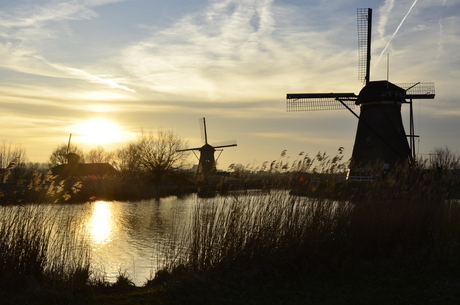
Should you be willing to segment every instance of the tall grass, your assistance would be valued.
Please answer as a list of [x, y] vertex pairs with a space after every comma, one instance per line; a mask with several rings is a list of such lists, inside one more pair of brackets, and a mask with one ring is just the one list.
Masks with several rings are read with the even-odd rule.
[[349, 220], [354, 209], [351, 204], [323, 200], [316, 198], [312, 199], [290, 196], [284, 191], [262, 194], [229, 198], [223, 203], [210, 200], [203, 201], [196, 206], [192, 218], [181, 239], [183, 243], [179, 248], [183, 251], [166, 269], [172, 273], [179, 272], [198, 272], [209, 271], [215, 273], [251, 273], [268, 274], [284, 272], [292, 272], [301, 268], [311, 269], [320, 265], [324, 266], [335, 262], [337, 252], [343, 245], [346, 232], [350, 227]]
[[175, 275], [191, 278], [191, 274], [212, 274], [227, 275], [256, 274], [260, 275], [287, 274], [358, 266], [364, 262], [386, 259], [415, 263], [455, 263], [460, 256], [460, 206], [458, 198], [454, 191], [459, 184], [458, 174], [450, 170], [433, 170], [421, 166], [416, 168], [401, 167], [369, 184], [352, 184], [345, 187], [347, 199], [338, 201], [330, 198], [344, 198], [344, 188], [331, 188], [315, 197], [290, 196], [287, 191], [275, 191], [244, 196], [229, 196], [223, 203], [213, 199], [204, 200], [198, 203], [190, 221], [183, 230], [182, 245], [174, 247], [174, 257], [157, 276], [158, 281]]
[[78, 221], [70, 218], [61, 218], [59, 213], [51, 207], [46, 208], [42, 206], [38, 209], [34, 204], [25, 206], [5, 207], [0, 209], [0, 291], [7, 292], [21, 292], [33, 290], [39, 287], [43, 290], [51, 289], [57, 292], [62, 291], [72, 292], [84, 289], [90, 274], [89, 248], [82, 239], [78, 238], [82, 234], [78, 234], [79, 226], [74, 223]]
[[[243, 271], [252, 269], [260, 271], [290, 270], [298, 268], [298, 264], [321, 263], [314, 260], [312, 255], [325, 245], [331, 242], [331, 238], [337, 231], [341, 231], [343, 226], [341, 222], [343, 215], [350, 212], [348, 204], [338, 205], [332, 202], [325, 204], [317, 200], [304, 200], [304, 198], [287, 196], [285, 192], [273, 192], [269, 194], [230, 199], [222, 204], [211, 203], [197, 206], [187, 240], [190, 242], [189, 251], [183, 264], [189, 269], [194, 271], [209, 270], [236, 270]], [[307, 261], [305, 254], [313, 260]]]

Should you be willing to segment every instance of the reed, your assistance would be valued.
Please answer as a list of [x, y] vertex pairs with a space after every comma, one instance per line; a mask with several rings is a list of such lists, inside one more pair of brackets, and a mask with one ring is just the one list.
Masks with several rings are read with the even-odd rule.
[[378, 260], [392, 260], [398, 264], [402, 262], [430, 264], [441, 263], [455, 263], [460, 255], [460, 207], [455, 186], [459, 184], [458, 172], [447, 169], [431, 169], [422, 163], [416, 168], [398, 167], [392, 173], [377, 179], [373, 183], [353, 185], [346, 190], [347, 200], [343, 199], [344, 189], [332, 187], [314, 197], [292, 196], [286, 191], [280, 190], [249, 195], [230, 195], [223, 203], [213, 199], [198, 201], [190, 221], [183, 229], [182, 244], [174, 247], [173, 257], [157, 275], [158, 279], [198, 278], [203, 275], [218, 274], [219, 278], [247, 274], [262, 276], [324, 271], [351, 267]]
[[52, 207], [39, 209], [34, 205], [0, 208], [0, 291], [11, 293], [15, 292], [20, 293], [37, 289], [43, 291], [51, 290], [57, 292], [74, 292], [84, 290], [90, 274], [89, 248], [81, 238], [81, 232], [77, 232], [79, 227], [75, 219], [62, 217], [58, 210]]
[[180, 247], [184, 252], [180, 255], [176, 255], [176, 259], [168, 268], [173, 273], [178, 271], [199, 272], [208, 271], [220, 273], [236, 273], [255, 272], [263, 274], [267, 273], [292, 272], [301, 268], [311, 268], [320, 264], [325, 265], [328, 260], [323, 254], [327, 254], [330, 259], [335, 255], [333, 248], [337, 248], [342, 243], [337, 237], [343, 234], [344, 228], [349, 227], [348, 218], [352, 211], [351, 205], [347, 203], [341, 204], [316, 198], [310, 200], [300, 197], [289, 196], [285, 191], [257, 195], [228, 198], [223, 204], [212, 201], [204, 201], [196, 206], [193, 216], [185, 235], [180, 239], [185, 243]]

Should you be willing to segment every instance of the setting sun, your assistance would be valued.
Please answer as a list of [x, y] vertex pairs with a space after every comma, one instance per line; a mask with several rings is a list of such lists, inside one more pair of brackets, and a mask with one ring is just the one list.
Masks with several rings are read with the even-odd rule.
[[119, 126], [112, 122], [104, 119], [94, 119], [92, 120], [86, 121], [79, 124], [75, 125], [75, 131], [76, 135], [80, 136], [83, 142], [100, 144], [107, 143], [115, 142], [121, 140], [122, 136], [122, 132]]

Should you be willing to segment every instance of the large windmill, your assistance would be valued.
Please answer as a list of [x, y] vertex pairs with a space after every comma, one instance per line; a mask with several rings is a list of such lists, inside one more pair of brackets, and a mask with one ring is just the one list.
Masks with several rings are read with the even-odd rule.
[[[223, 150], [222, 148], [229, 147], [237, 146], [236, 142], [231, 144], [213, 146], [208, 143], [206, 126], [206, 122], [204, 117], [199, 120], [203, 123], [204, 140], [205, 144], [201, 147], [178, 150], [176, 152], [189, 151], [200, 151], [200, 156], [196, 158], [199, 160], [198, 169], [198, 174], [202, 174], [206, 176], [212, 174], [216, 173], [216, 163], [221, 154]], [[216, 160], [214, 156], [215, 151], [220, 151], [219, 155]]]
[[[359, 67], [358, 72], [360, 80], [365, 84], [358, 96], [354, 93], [317, 93], [287, 94], [287, 111], [305, 111], [347, 109], [358, 118], [358, 125], [353, 149], [349, 174], [352, 176], [361, 174], [359, 169], [369, 165], [374, 165], [378, 161], [383, 163], [384, 169], [392, 168], [397, 162], [404, 162], [413, 163], [415, 156], [415, 141], [412, 105], [412, 99], [433, 99], [435, 95], [434, 83], [403, 83], [393, 84], [387, 80], [375, 81], [370, 81], [371, 38], [372, 26], [372, 8], [357, 9], [358, 25], [358, 43]], [[401, 115], [401, 104], [410, 104], [410, 134], [406, 135]], [[352, 110], [357, 104], [360, 108], [359, 116]]]

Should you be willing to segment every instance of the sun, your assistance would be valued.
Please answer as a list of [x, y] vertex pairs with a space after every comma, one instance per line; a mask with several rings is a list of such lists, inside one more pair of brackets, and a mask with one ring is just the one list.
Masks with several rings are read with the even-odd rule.
[[104, 119], [92, 119], [75, 125], [75, 132], [79, 137], [82, 142], [98, 144], [110, 143], [120, 141], [122, 138], [122, 131], [118, 125], [108, 120]]

